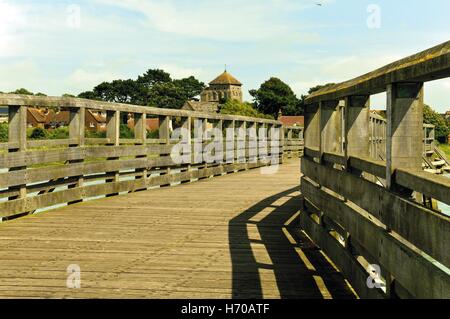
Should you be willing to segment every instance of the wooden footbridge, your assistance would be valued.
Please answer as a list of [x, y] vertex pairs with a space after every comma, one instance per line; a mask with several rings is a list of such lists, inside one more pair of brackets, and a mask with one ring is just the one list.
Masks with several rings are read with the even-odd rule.
[[[279, 121], [99, 102], [89, 100], [0, 94], [0, 105], [9, 106], [8, 141], [0, 145], [0, 218], [0, 297], [99, 298], [318, 298], [450, 298], [450, 218], [430, 205], [430, 199], [450, 204], [450, 179], [422, 171], [423, 154], [429, 142], [422, 123], [423, 101], [423, 82], [450, 76], [450, 46], [448, 42], [350, 81], [323, 89], [307, 98], [305, 128], [283, 127]], [[27, 111], [29, 107], [54, 108], [70, 114], [68, 137], [60, 140], [32, 140], [27, 138]], [[106, 132], [103, 138], [87, 138], [86, 112], [105, 114]], [[370, 116], [370, 95], [386, 90], [388, 99], [387, 121]], [[120, 127], [132, 117], [134, 139], [123, 139]], [[156, 119], [160, 126], [156, 133], [147, 131], [147, 121]]]

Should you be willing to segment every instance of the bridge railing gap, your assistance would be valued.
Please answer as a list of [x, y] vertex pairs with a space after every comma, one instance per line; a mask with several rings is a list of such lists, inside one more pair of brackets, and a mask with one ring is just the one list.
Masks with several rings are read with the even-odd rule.
[[[301, 227], [332, 260], [350, 282], [358, 294], [364, 298], [450, 298], [450, 218], [425, 204], [421, 197], [429, 197], [450, 205], [450, 179], [422, 171], [422, 155], [431, 148], [434, 142], [434, 126], [423, 125], [423, 110], [424, 82], [450, 76], [450, 41], [436, 47], [399, 61], [352, 80], [323, 89], [306, 98], [305, 123], [305, 146], [301, 169], [302, 213], [300, 219]], [[387, 91], [387, 119], [370, 112], [370, 95]]]
[[[0, 94], [0, 104], [9, 107], [8, 141], [0, 145], [0, 219], [4, 221], [69, 204], [75, 204], [83, 201], [194, 181], [215, 176], [271, 165], [268, 156], [275, 156], [282, 162], [283, 157], [300, 156], [303, 150], [302, 127], [283, 127], [280, 122], [266, 119], [156, 108], [62, 97], [47, 97]], [[36, 140], [27, 138], [27, 117], [31, 108], [52, 109], [68, 113], [68, 137], [60, 139], [46, 139]], [[94, 113], [99, 116], [106, 113], [103, 137], [89, 138], [86, 132], [92, 128], [87, 118]], [[209, 146], [215, 146], [215, 137], [213, 132], [222, 132], [223, 161], [211, 160], [206, 155]], [[171, 153], [177, 145], [186, 145], [186, 160], [177, 163]], [[147, 119], [159, 121], [157, 130], [148, 136]], [[120, 136], [124, 125], [130, 126], [134, 136]], [[174, 134], [178, 128], [187, 133], [177, 139]], [[276, 135], [273, 129], [282, 129], [283, 133]], [[214, 150], [211, 155], [222, 156]], [[261, 155], [259, 146], [265, 150]], [[195, 123], [200, 123], [199, 127], [195, 127]]]

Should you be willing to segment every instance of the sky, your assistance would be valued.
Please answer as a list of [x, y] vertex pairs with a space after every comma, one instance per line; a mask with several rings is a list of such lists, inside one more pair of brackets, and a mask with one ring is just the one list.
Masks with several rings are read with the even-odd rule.
[[[223, 71], [226, 63], [229, 72], [244, 83], [244, 99], [251, 100], [248, 90], [258, 88], [262, 83], [274, 75], [289, 84], [297, 95], [304, 94], [315, 85], [348, 80], [394, 61], [450, 40], [450, 0], [370, 0], [226, 0], [82, 0], [78, 1], [0, 0], [0, 91], [7, 92], [23, 87], [29, 90], [56, 96], [66, 93], [76, 94], [91, 89], [99, 83], [116, 79], [136, 78], [150, 68], [161, 68], [170, 73], [174, 79], [193, 75], [207, 84]], [[440, 112], [450, 110], [450, 101], [447, 97], [450, 89], [450, 79], [445, 79], [425, 84], [425, 102]], [[385, 108], [385, 94], [372, 97], [372, 108]]]

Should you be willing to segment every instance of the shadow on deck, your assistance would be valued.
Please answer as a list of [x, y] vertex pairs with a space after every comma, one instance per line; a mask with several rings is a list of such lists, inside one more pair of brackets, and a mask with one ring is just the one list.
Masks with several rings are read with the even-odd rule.
[[[304, 299], [335, 298], [339, 299], [356, 297], [343, 277], [330, 263], [318, 248], [299, 230], [298, 223], [299, 214], [298, 210], [300, 197], [299, 187], [295, 187], [262, 200], [231, 220], [229, 224], [229, 242], [232, 264], [232, 298], [246, 298], [255, 299], [264, 298], [264, 291], [277, 289], [281, 298]], [[267, 277], [275, 278], [276, 286], [267, 287]]]

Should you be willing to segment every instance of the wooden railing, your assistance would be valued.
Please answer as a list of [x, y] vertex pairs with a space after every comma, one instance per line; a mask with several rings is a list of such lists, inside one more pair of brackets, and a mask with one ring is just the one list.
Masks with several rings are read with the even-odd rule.
[[284, 131], [285, 137], [284, 141], [283, 154], [285, 158], [297, 158], [303, 156], [304, 142], [304, 128], [297, 126], [284, 126]]
[[[422, 171], [422, 156], [427, 144], [432, 143], [432, 127], [423, 126], [423, 82], [450, 76], [450, 41], [441, 45], [352, 80], [323, 89], [306, 99], [305, 134], [305, 155], [302, 160], [301, 192], [304, 197], [302, 204], [301, 227], [321, 248], [332, 260], [350, 282], [360, 297], [367, 298], [399, 297], [404, 298], [450, 298], [450, 217], [426, 205], [423, 197], [433, 198], [450, 206], [450, 179]], [[370, 95], [387, 91], [387, 121], [374, 116], [370, 117]], [[380, 157], [380, 150], [385, 149], [386, 153]], [[341, 150], [338, 143], [345, 141]]]
[[[298, 138], [292, 137], [293, 128], [286, 129], [286, 134], [273, 134], [282, 127], [280, 122], [271, 120], [195, 112], [99, 102], [81, 99], [27, 96], [0, 94], [0, 105], [9, 106], [9, 124], [8, 141], [0, 145], [3, 150], [0, 154], [0, 197], [0, 217], [4, 220], [15, 218], [41, 210], [104, 196], [109, 196], [148, 189], [153, 187], [176, 184], [273, 164], [267, 159], [278, 157], [281, 163], [284, 141], [288, 146], [289, 152], [299, 150], [301, 146]], [[68, 138], [56, 140], [27, 140], [27, 107], [50, 107], [68, 111], [70, 115]], [[106, 132], [104, 138], [86, 138], [85, 118], [87, 110], [106, 111]], [[202, 156], [208, 145], [215, 142], [209, 132], [213, 128], [222, 131], [223, 161], [209, 161]], [[123, 139], [119, 133], [124, 116], [134, 118], [134, 138]], [[171, 155], [175, 145], [188, 144], [188, 160], [181, 163], [175, 161]], [[150, 118], [157, 118], [159, 123], [156, 136], [148, 138], [146, 121]], [[182, 128], [189, 132], [183, 141], [174, 137], [172, 132], [178, 128]], [[199, 124], [200, 129], [195, 128], [195, 123]]]

